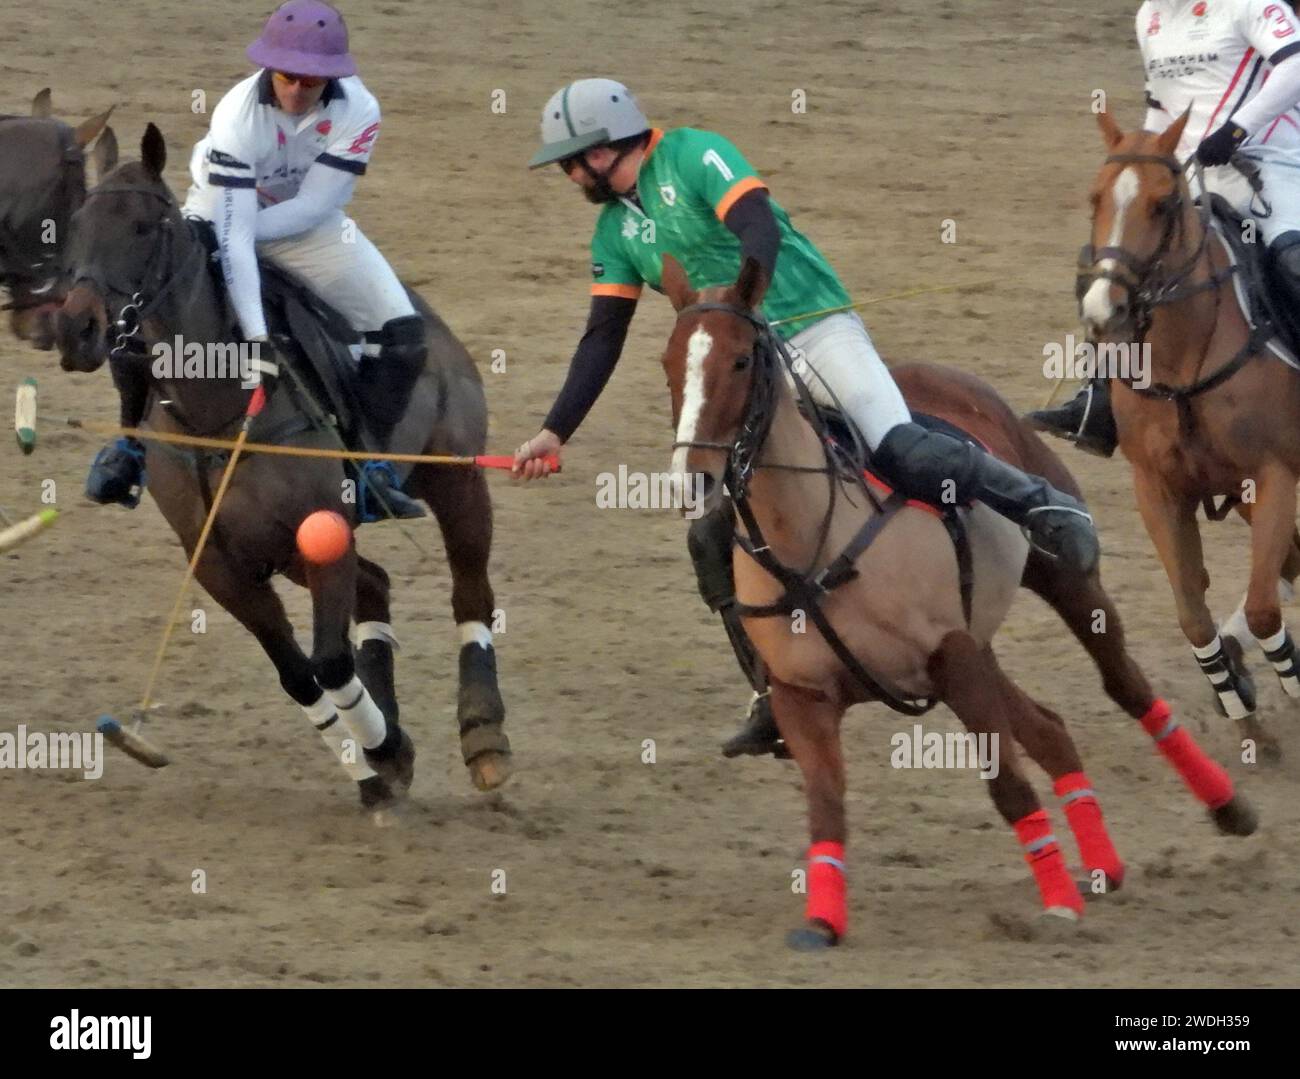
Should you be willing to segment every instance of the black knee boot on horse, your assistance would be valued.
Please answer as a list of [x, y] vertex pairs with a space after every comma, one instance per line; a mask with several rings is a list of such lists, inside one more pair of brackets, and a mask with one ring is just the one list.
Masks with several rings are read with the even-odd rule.
[[1109, 385], [1106, 379], [1098, 377], [1086, 382], [1071, 400], [1056, 408], [1032, 411], [1025, 416], [1026, 421], [1036, 429], [1073, 442], [1083, 451], [1106, 458], [1112, 457], [1118, 445], [1118, 435], [1110, 403]]
[[[366, 341], [381, 345], [378, 356], [363, 355], [359, 369], [358, 388], [367, 422], [379, 452], [386, 451], [393, 429], [405, 413], [427, 357], [423, 318], [415, 314], [388, 321], [377, 334], [366, 334]], [[368, 461], [362, 469], [362, 519], [368, 521], [396, 518], [418, 518], [427, 515], [422, 505], [401, 490], [396, 469], [390, 461]]]
[[720, 508], [694, 521], [688, 534], [688, 547], [696, 573], [700, 594], [711, 610], [720, 614], [737, 659], [754, 692], [745, 722], [741, 729], [723, 744], [723, 755], [727, 757], [770, 754], [784, 760], [790, 756], [773, 718], [765, 668], [743, 628], [736, 610], [736, 599], [732, 565], [734, 525], [730, 503], [726, 501]]
[[1041, 477], [1029, 475], [989, 454], [974, 444], [910, 422], [891, 427], [872, 456], [872, 462], [902, 494], [935, 505], [960, 505], [976, 499], [1022, 527], [1032, 545], [1084, 576], [1096, 567], [1099, 557], [1099, 546], [1090, 515], [1079, 501], [1055, 488]]

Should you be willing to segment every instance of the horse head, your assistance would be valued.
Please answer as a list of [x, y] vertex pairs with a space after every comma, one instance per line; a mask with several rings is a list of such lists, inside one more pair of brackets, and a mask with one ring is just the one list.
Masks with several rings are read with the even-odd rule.
[[1080, 254], [1077, 290], [1081, 318], [1090, 338], [1141, 339], [1156, 302], [1190, 272], [1199, 256], [1200, 230], [1182, 166], [1174, 155], [1188, 118], [1187, 111], [1159, 135], [1144, 131], [1124, 133], [1109, 114], [1104, 111], [1097, 116], [1107, 154], [1088, 197], [1092, 208], [1091, 241]]
[[171, 271], [172, 254], [185, 227], [178, 205], [162, 177], [166, 159], [165, 139], [151, 122], [142, 137], [140, 161], [126, 162], [111, 169], [73, 217], [66, 263], [72, 287], [54, 322], [63, 369], [86, 372], [97, 370], [108, 356], [110, 340], [118, 335], [145, 337], [152, 321], [143, 315], [151, 300], [158, 294]]
[[104, 162], [116, 157], [116, 141], [107, 123], [112, 108], [74, 127], [52, 118], [50, 90], [44, 89], [33, 98], [30, 117], [4, 117], [0, 119], [0, 217], [0, 283], [10, 291], [11, 329], [16, 336], [46, 351], [54, 346], [53, 315], [64, 298], [63, 249], [70, 218], [86, 196], [84, 149], [98, 138], [93, 155], [102, 172]]
[[747, 259], [733, 285], [694, 291], [682, 267], [669, 255], [663, 257], [662, 287], [679, 315], [662, 359], [670, 391], [675, 435], [672, 473], [684, 492], [689, 477], [702, 476], [704, 509], [707, 513], [717, 507], [722, 497], [722, 483], [733, 446], [747, 417], [755, 371], [755, 353], [764, 324], [755, 312], [768, 286], [767, 274], [755, 259]]

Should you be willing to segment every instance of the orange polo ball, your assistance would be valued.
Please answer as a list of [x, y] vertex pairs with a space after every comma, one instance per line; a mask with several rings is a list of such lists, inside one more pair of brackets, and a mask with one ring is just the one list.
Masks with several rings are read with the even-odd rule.
[[316, 565], [328, 565], [343, 557], [351, 546], [352, 530], [344, 518], [336, 512], [323, 510], [313, 512], [302, 521], [297, 532], [297, 546], [304, 559]]

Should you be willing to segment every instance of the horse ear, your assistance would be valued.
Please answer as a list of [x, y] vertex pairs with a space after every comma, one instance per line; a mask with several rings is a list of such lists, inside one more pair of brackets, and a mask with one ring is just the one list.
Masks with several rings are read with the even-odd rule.
[[1167, 128], [1158, 136], [1157, 144], [1160, 154], [1171, 155], [1175, 152], [1189, 118], [1191, 109], [1191, 105]]
[[101, 132], [106, 125], [115, 106], [111, 106], [108, 110], [81, 123], [74, 131], [74, 139], [77, 145], [83, 149], [91, 143]]
[[1097, 112], [1097, 121], [1107, 148], [1112, 149], [1123, 139], [1124, 134], [1114, 119], [1108, 111]]
[[695, 301], [697, 294], [691, 289], [689, 280], [684, 270], [674, 257], [665, 253], [662, 257], [661, 287], [676, 311], [680, 311]]
[[166, 162], [166, 149], [165, 140], [161, 132], [151, 121], [147, 126], [141, 145], [141, 151], [142, 161], [148, 171], [158, 178], [162, 178]]
[[97, 177], [101, 180], [116, 166], [120, 150], [112, 127], [105, 127], [92, 152], [92, 158], [96, 168]]
[[758, 260], [751, 256], [746, 258], [734, 288], [740, 304], [747, 309], [756, 309], [761, 303], [770, 281], [767, 272]]
[[47, 87], [39, 91], [33, 98], [31, 109], [31, 115], [36, 118], [49, 118], [52, 114], [51, 90]]

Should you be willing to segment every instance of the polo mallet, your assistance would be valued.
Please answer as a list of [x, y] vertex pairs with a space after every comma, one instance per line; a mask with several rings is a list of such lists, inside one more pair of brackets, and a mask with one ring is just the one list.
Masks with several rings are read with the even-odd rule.
[[147, 712], [161, 665], [182, 605], [211, 531], [253, 422], [263, 409], [266, 399], [264, 386], [259, 383], [252, 395], [239, 433], [234, 443], [220, 482], [180, 587], [156, 654], [151, 672], [139, 707], [134, 714], [134, 722], [130, 728], [124, 727], [110, 716], [101, 716], [96, 725], [98, 730], [111, 743], [142, 763], [153, 768], [164, 767], [169, 761], [167, 755], [147, 740], [139, 731]]

